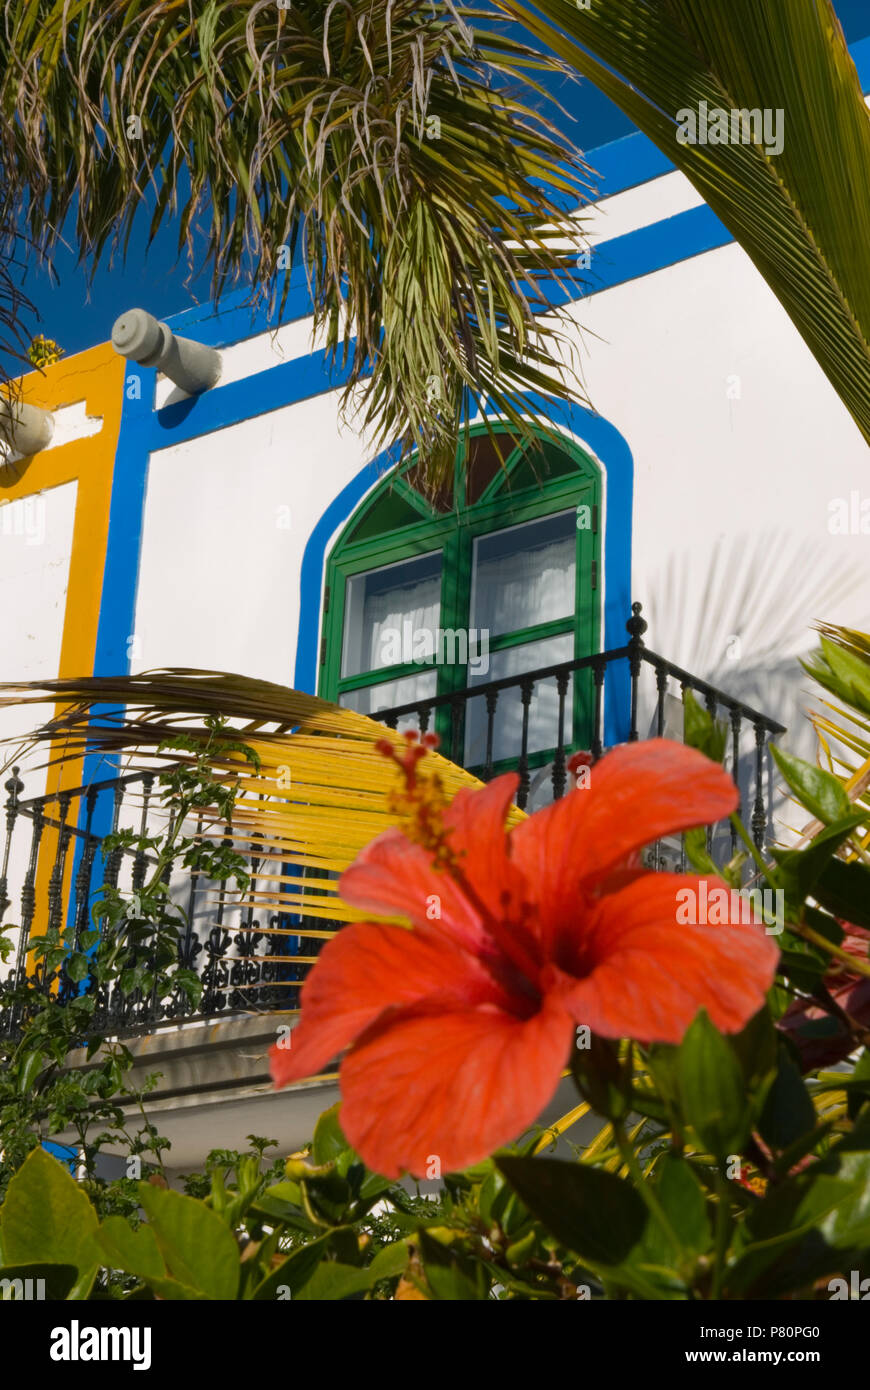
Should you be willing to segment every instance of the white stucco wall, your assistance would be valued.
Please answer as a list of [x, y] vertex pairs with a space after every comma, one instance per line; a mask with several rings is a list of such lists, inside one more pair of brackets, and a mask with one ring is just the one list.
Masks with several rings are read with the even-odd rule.
[[[3, 615], [3, 640], [0, 644], [0, 681], [43, 680], [58, 676], [71, 551], [77, 485], [72, 481], [22, 501], [0, 504], [0, 611]], [[16, 742], [52, 711], [48, 707], [17, 707], [0, 708], [0, 766], [14, 758], [20, 765], [24, 800], [42, 794], [48, 789], [44, 750], [23, 757]], [[10, 905], [4, 920], [10, 924], [19, 921], [21, 907], [17, 896], [26, 870], [30, 838], [27, 826], [22, 821], [13, 837], [9, 865]], [[5, 845], [5, 814], [0, 821], [0, 859]], [[12, 776], [9, 770], [0, 779], [0, 787]], [[7, 798], [5, 788], [0, 794], [4, 805]]]
[[730, 245], [602, 293], [576, 305], [572, 315], [587, 333], [586, 380], [594, 406], [624, 434], [634, 456], [633, 591], [649, 623], [647, 643], [676, 663], [769, 712], [793, 729], [806, 750], [813, 742], [797, 734], [808, 685], [795, 660], [816, 645], [811, 624], [819, 620], [870, 628], [870, 535], [832, 533], [834, 502], [856, 491], [870, 498], [867, 447], [853, 422], [781, 306], [740, 247]]
[[132, 662], [133, 671], [165, 665], [186, 665], [233, 671], [292, 684], [299, 622], [299, 581], [304, 548], [325, 507], [368, 460], [364, 444], [353, 431], [338, 424], [338, 393], [329, 393], [153, 454], [149, 466]]
[[[0, 681], [51, 679], [58, 674], [71, 551], [76, 495], [76, 482], [72, 482], [11, 503], [0, 501], [0, 611], [3, 615], [3, 640], [0, 644]], [[0, 709], [0, 735], [5, 741], [33, 728], [33, 711], [21, 707]], [[39, 774], [40, 786], [36, 785], [36, 774], [28, 775], [26, 795], [38, 795], [45, 787], [45, 773]], [[4, 743], [0, 764], [12, 753]]]

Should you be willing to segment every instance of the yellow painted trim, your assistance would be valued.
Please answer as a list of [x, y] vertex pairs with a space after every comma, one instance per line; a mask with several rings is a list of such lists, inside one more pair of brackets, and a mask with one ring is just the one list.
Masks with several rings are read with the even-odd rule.
[[[108, 535], [113, 476], [123, 402], [124, 363], [109, 344], [103, 344], [29, 374], [19, 382], [24, 402], [52, 411], [84, 401], [87, 416], [102, 419], [101, 431], [81, 439], [47, 448], [0, 470], [0, 499], [11, 502], [75, 481], [77, 488], [58, 677], [80, 677], [93, 673]], [[56, 835], [47, 828], [43, 838], [37, 882], [37, 899], [41, 909], [47, 901], [48, 883], [56, 845]], [[57, 791], [80, 784], [82, 764], [78, 759], [48, 770], [46, 791]], [[36, 936], [46, 924], [36, 919], [31, 933]], [[67, 861], [67, 877], [71, 876], [72, 854]]]

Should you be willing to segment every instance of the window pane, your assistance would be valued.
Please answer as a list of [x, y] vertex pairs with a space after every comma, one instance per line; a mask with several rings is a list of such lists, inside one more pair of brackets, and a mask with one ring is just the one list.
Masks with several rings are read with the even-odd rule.
[[[488, 673], [469, 673], [469, 686], [569, 661], [573, 658], [573, 633], [491, 653]], [[493, 762], [508, 758], [517, 763], [521, 752], [523, 714], [520, 687], [499, 691], [493, 726]], [[556, 747], [558, 739], [558, 721], [559, 699], [555, 678], [535, 684], [529, 708], [528, 753]], [[468, 700], [466, 708], [465, 766], [476, 767], [486, 763], [487, 728], [488, 718], [485, 697]], [[566, 745], [570, 744], [572, 736], [573, 677], [569, 682], [566, 696], [563, 735]]]
[[[419, 674], [344, 693], [339, 698], [339, 704], [370, 716], [383, 710], [415, 701], [432, 698], [436, 695], [437, 673], [431, 670]], [[401, 717], [397, 725], [399, 731], [418, 728], [419, 722], [415, 714]], [[430, 715], [430, 729], [435, 722]]]
[[415, 659], [423, 644], [414, 638], [418, 633], [432, 634], [432, 651], [435, 644], [440, 620], [441, 552], [434, 553], [355, 576], [347, 580], [342, 663], [342, 678], [381, 669]]
[[477, 538], [474, 543], [471, 607], [471, 626], [497, 637], [537, 624], [572, 616], [575, 604], [576, 514], [573, 510]]

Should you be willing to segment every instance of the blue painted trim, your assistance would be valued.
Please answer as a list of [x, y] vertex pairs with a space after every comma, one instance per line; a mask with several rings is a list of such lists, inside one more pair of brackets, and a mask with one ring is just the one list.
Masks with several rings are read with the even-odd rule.
[[[154, 398], [155, 371], [130, 364], [125, 378], [125, 392], [113, 483], [107, 551], [94, 668], [94, 675], [115, 675], [129, 671], [128, 639], [133, 633], [148, 468], [150, 453], [338, 388], [347, 380], [348, 372], [330, 363], [325, 353], [319, 352], [281, 365], [154, 411], [150, 405]], [[133, 376], [140, 379], [141, 398], [131, 401], [127, 396], [126, 384]], [[216, 338], [219, 332], [213, 324], [208, 335]]]
[[[130, 363], [125, 374], [122, 412], [113, 474], [108, 535], [93, 674], [112, 676], [128, 673], [130, 664], [128, 640], [134, 633], [135, 607], [139, 570], [146, 484], [150, 449], [149, 443], [156, 372]], [[105, 780], [118, 771], [117, 759], [90, 753], [83, 761], [82, 786]], [[91, 825], [92, 833], [102, 838], [112, 831], [113, 797], [109, 791], [98, 794]], [[82, 839], [76, 838], [73, 854], [72, 880], [74, 884], [84, 850]], [[93, 722], [99, 724], [114, 708], [108, 705], [94, 707]], [[92, 869], [92, 885], [96, 891], [102, 885], [98, 859]], [[127, 387], [135, 377], [139, 383], [139, 399], [130, 399]], [[87, 808], [82, 800], [77, 821], [78, 829], [85, 829]], [[94, 890], [88, 903], [92, 906], [98, 895]]]
[[[151, 404], [154, 398], [156, 371], [129, 363], [125, 374], [124, 397], [113, 479], [107, 551], [94, 668], [94, 675], [115, 675], [129, 671], [128, 637], [132, 637], [141, 546], [144, 503], [154, 415]], [[139, 379], [140, 398], [131, 400], [127, 392], [134, 377]]]
[[[274, 366], [240, 380], [167, 405], [150, 414], [145, 440], [148, 453], [201, 436], [345, 386], [351, 371], [322, 350]], [[553, 307], [591, 296], [733, 242], [733, 237], [708, 206], [702, 205], [598, 245], [593, 252], [587, 281], [569, 286], [562, 280], [540, 281], [539, 291]], [[197, 334], [197, 341], [208, 341], [219, 336], [212, 332]], [[127, 421], [122, 418], [122, 437]]]
[[275, 314], [270, 314], [267, 302], [251, 303], [250, 292], [242, 290], [230, 291], [223, 295], [217, 307], [210, 301], [167, 317], [166, 321], [175, 333], [195, 337], [197, 341], [215, 347], [222, 347], [276, 328], [281, 325], [307, 317], [313, 312], [313, 304], [304, 267], [295, 264], [287, 273], [289, 278], [287, 299], [282, 312], [278, 303]]
[[870, 36], [866, 36], [849, 46], [849, 51], [857, 70], [862, 92], [866, 95], [870, 92]]
[[595, 201], [623, 192], [675, 171], [676, 167], [649, 137], [639, 131], [635, 132], [584, 153], [583, 158], [597, 176], [597, 196]]
[[[348, 518], [372, 486], [401, 460], [401, 448], [394, 445], [369, 462], [341, 491], [328, 506], [314, 527], [305, 548], [300, 575], [300, 612], [294, 680], [294, 688], [314, 694], [317, 690], [319, 616], [323, 589], [326, 549], [333, 534]], [[308, 610], [312, 616], [312, 621], [305, 621]]]
[[[627, 641], [626, 623], [631, 611], [632, 514], [633, 510], [633, 459], [626, 440], [612, 424], [580, 405], [557, 403], [535, 392], [524, 396], [530, 406], [546, 407], [554, 424], [577, 436], [600, 460], [606, 479], [606, 510], [604, 548], [605, 597], [603, 642], [605, 649], [622, 647]], [[331, 538], [347, 520], [372, 486], [400, 459], [398, 449], [386, 451], [364, 467], [328, 506], [314, 527], [305, 549], [300, 578], [300, 613], [294, 681], [294, 688], [316, 694], [319, 663], [318, 642], [327, 551]], [[605, 687], [604, 739], [608, 746], [627, 740], [630, 724], [630, 687], [627, 661], [609, 670]]]
[[592, 251], [589, 270], [571, 287], [555, 279], [539, 282], [539, 289], [553, 308], [584, 299], [733, 243], [734, 238], [727, 228], [705, 203], [599, 244]]
[[[733, 236], [708, 205], [703, 204], [598, 245], [592, 253], [590, 279], [583, 298], [601, 292], [733, 243]], [[675, 247], [681, 248], [682, 254], [675, 255]]]
[[[343, 387], [349, 379], [350, 368], [332, 360], [327, 352], [321, 350], [274, 366], [247, 377], [151, 411], [144, 402], [153, 398], [152, 374], [136, 367], [143, 379], [143, 402], [135, 402], [138, 411], [123, 411], [118, 467], [126, 467], [126, 442], [132, 426], [138, 438], [134, 471], [138, 476], [139, 448], [144, 448], [146, 455]], [[542, 282], [542, 290], [554, 306], [604, 291], [727, 244], [733, 240], [727, 229], [705, 204], [600, 244], [594, 251], [588, 282], [569, 288], [561, 281]], [[197, 335], [200, 341], [220, 339], [216, 329]], [[135, 543], [128, 529], [121, 542], [127, 550]], [[114, 558], [114, 516], [109, 546]]]
[[44, 1150], [56, 1158], [74, 1175], [78, 1160], [78, 1152], [75, 1146], [61, 1145], [49, 1140], [44, 1140], [41, 1145]]
[[150, 416], [146, 439], [148, 452], [160, 450], [301, 401], [344, 387], [350, 378], [350, 367], [331, 361], [326, 351], [321, 351], [284, 362], [222, 387], [218, 385], [210, 390], [166, 405]]

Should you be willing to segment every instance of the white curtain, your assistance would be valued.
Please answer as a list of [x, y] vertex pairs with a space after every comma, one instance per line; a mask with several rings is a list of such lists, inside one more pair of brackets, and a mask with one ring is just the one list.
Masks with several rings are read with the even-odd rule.
[[576, 520], [571, 512], [479, 538], [475, 542], [471, 626], [489, 631], [490, 636], [497, 636], [573, 614], [575, 595]]
[[[415, 659], [413, 645], [418, 634], [431, 634], [433, 654], [440, 620], [440, 600], [441, 582], [440, 555], [395, 566], [395, 582], [389, 583], [389, 570], [374, 571], [352, 578], [348, 583], [342, 675], [346, 677], [380, 669]], [[404, 653], [402, 649], [410, 639], [411, 651]]]
[[[410, 650], [399, 658], [403, 663], [409, 657], [414, 660], [414, 646], [418, 634], [432, 634], [432, 649], [436, 645], [440, 614], [440, 577], [388, 593], [368, 597], [364, 606], [363, 631], [365, 669], [374, 670], [397, 663], [390, 653], [398, 646], [411, 644]], [[424, 636], [419, 636], [419, 647], [424, 643]]]

